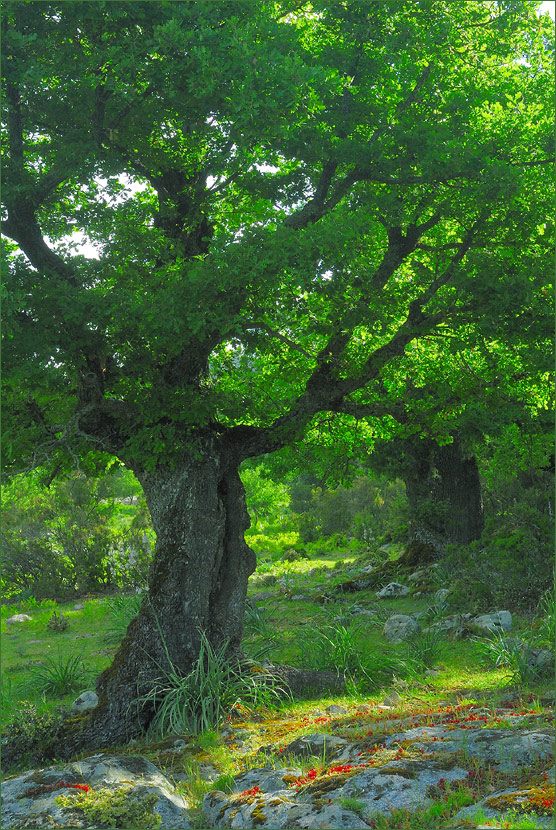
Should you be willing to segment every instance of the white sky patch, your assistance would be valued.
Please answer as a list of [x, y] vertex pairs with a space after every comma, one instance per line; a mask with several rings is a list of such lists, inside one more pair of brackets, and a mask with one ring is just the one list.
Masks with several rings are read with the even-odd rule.
[[551, 0], [548, 2], [543, 2], [541, 3], [537, 13], [542, 14], [548, 12], [552, 19], [554, 20], [555, 16], [556, 0]]

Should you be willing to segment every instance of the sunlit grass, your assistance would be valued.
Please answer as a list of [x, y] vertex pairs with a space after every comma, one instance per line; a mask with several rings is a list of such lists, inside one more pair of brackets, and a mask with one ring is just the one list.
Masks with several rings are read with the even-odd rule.
[[[83, 600], [85, 608], [79, 611], [72, 610], [76, 601], [56, 605], [57, 612], [63, 614], [70, 622], [65, 632], [55, 633], [46, 628], [53, 609], [52, 604], [23, 611], [31, 616], [30, 621], [8, 626], [2, 621], [1, 632], [2, 674], [5, 681], [4, 694], [2, 698], [2, 723], [6, 721], [19, 700], [26, 699], [43, 709], [52, 708], [56, 705], [69, 705], [77, 694], [69, 691], [61, 696], [50, 699], [38, 685], [34, 688], [29, 682], [33, 669], [40, 670], [42, 664], [60, 660], [62, 664], [69, 664], [73, 659], [82, 661], [87, 671], [88, 681], [85, 687], [94, 689], [94, 677], [110, 664], [114, 651], [106, 647], [105, 634], [108, 618], [104, 600]], [[10, 692], [6, 695], [8, 682]], [[80, 686], [79, 691], [85, 690]]]

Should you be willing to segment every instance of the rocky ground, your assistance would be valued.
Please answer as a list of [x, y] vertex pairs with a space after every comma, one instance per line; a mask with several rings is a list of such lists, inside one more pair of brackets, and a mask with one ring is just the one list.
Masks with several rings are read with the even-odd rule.
[[[259, 760], [234, 778], [225, 792], [217, 788], [204, 795], [204, 823], [165, 775], [145, 758], [132, 755], [97, 754], [68, 765], [30, 771], [5, 781], [2, 790], [2, 828], [95, 827], [120, 826], [106, 804], [106, 792], [124, 792], [127, 806], [132, 805], [140, 827], [160, 827], [176, 830], [193, 826], [211, 828], [353, 828], [405, 826], [387, 822], [396, 810], [419, 816], [434, 806], [450, 820], [446, 827], [476, 828], [496, 818], [503, 827], [505, 814], [515, 810], [534, 821], [530, 827], [552, 826], [554, 801], [554, 758], [553, 701], [526, 711], [521, 700], [507, 701], [504, 707], [486, 708], [459, 701], [425, 710], [392, 691], [388, 704], [351, 706], [334, 704], [306, 715], [299, 722], [288, 718], [264, 722], [235, 722], [222, 729], [221, 738], [229, 746]], [[188, 742], [178, 739], [159, 754], [161, 762], [186, 750]], [[205, 773], [217, 780], [220, 772], [208, 765]], [[267, 734], [281, 737], [269, 744], [264, 741]], [[288, 734], [301, 731], [305, 733], [288, 742]]]

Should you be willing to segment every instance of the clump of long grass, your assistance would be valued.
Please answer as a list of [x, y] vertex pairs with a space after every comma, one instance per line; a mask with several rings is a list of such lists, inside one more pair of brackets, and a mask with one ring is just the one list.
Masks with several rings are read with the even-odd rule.
[[149, 729], [149, 737], [158, 738], [170, 734], [186, 734], [196, 735], [217, 728], [224, 722], [234, 708], [240, 707], [245, 710], [276, 705], [287, 692], [270, 672], [249, 661], [230, 660], [228, 653], [228, 643], [224, 642], [217, 648], [213, 647], [204, 632], [200, 630], [200, 649], [198, 658], [190, 672], [185, 674], [175, 667], [166, 652], [169, 668], [161, 668], [161, 677], [151, 691], [139, 698], [139, 703], [154, 705], [155, 714]]
[[61, 697], [65, 695], [83, 690], [88, 682], [92, 679], [92, 673], [85, 665], [79, 655], [72, 655], [65, 657], [60, 653], [55, 657], [46, 658], [44, 662], [31, 667], [26, 685], [32, 692], [52, 697]]
[[395, 675], [400, 677], [409, 673], [409, 665], [402, 657], [393, 653], [371, 651], [363, 647], [358, 641], [360, 626], [339, 625], [313, 626], [306, 626], [298, 633], [298, 644], [304, 668], [322, 671], [331, 671], [345, 678], [348, 691], [366, 693], [387, 685]]
[[490, 636], [476, 639], [477, 648], [484, 660], [495, 667], [507, 670], [506, 678], [509, 683], [526, 684], [537, 679], [541, 673], [534, 660], [535, 647], [530, 643], [514, 637], [508, 637], [504, 632], [492, 631]]
[[257, 606], [248, 603], [245, 608], [244, 627], [244, 632], [245, 638], [242, 643], [242, 647], [245, 653], [252, 659], [256, 661], [262, 661], [270, 658], [271, 655], [276, 652], [280, 645], [281, 639], [278, 631], [272, 627], [261, 611]]
[[298, 633], [298, 642], [305, 666], [315, 670], [335, 672], [340, 675], [347, 676], [355, 674], [361, 666], [361, 651], [356, 641], [358, 630], [357, 626], [331, 625], [319, 626], [307, 625]]
[[135, 594], [127, 595], [121, 594], [110, 598], [105, 604], [109, 612], [110, 620], [106, 629], [105, 638], [106, 642], [111, 645], [116, 645], [120, 643], [123, 638], [132, 619], [136, 617], [139, 612], [142, 600], [141, 594]]
[[442, 659], [446, 652], [446, 642], [440, 632], [437, 629], [432, 628], [412, 636], [406, 643], [406, 651], [409, 660], [413, 662], [415, 669], [418, 670], [423, 668], [428, 669], [432, 668], [438, 661]]
[[541, 617], [541, 622], [537, 632], [537, 636], [540, 643], [547, 644], [554, 650], [556, 642], [556, 596], [554, 586], [543, 594], [539, 603], [539, 609]]

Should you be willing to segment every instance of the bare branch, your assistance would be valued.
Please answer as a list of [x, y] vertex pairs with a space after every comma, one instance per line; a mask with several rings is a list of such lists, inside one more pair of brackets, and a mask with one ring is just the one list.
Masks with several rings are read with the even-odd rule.
[[244, 327], [247, 330], [252, 330], [261, 329], [268, 333], [271, 336], [283, 342], [293, 349], [299, 352], [312, 361], [316, 359], [315, 357], [300, 346], [279, 332], [269, 327], [265, 322], [258, 321]]

